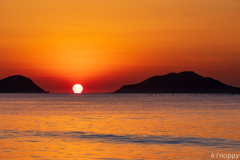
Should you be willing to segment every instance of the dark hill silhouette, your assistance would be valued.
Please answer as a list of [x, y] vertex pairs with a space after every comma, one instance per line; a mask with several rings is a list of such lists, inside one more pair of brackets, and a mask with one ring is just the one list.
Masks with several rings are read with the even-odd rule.
[[170, 73], [166, 75], [160, 76], [156, 76], [149, 78], [142, 82], [137, 84], [125, 85], [118, 90], [113, 93], [240, 93], [240, 88], [233, 87], [222, 83], [220, 81], [207, 77], [203, 77], [191, 71], [183, 71], [185, 72], [175, 73]]
[[0, 80], [0, 93], [48, 93], [35, 84], [32, 80], [26, 77], [19, 75], [13, 75], [15, 76], [11, 76], [4, 79]]

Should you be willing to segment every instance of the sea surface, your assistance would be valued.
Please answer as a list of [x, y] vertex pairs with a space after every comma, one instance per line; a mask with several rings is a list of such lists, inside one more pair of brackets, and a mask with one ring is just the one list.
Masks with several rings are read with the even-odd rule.
[[240, 154], [240, 94], [229, 94], [0, 94], [0, 159], [21, 160], [173, 160], [171, 159], [183, 160], [220, 159], [216, 156], [230, 154], [232, 159], [234, 155]]

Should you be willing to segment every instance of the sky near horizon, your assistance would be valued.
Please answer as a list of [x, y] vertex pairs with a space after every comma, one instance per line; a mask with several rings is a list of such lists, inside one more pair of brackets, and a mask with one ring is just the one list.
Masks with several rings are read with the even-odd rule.
[[240, 0], [117, 0], [90, 0], [86, 1], [78, 0], [43, 0], [39, 1], [25, 0], [0, 0], [0, 79], [13, 75], [22, 75], [30, 78], [43, 89], [52, 93], [72, 93], [72, 86], [77, 83], [82, 84], [84, 88], [83, 93], [102, 93], [115, 91], [125, 84], [137, 83], [155, 75], [162, 75], [172, 72], [193, 71], [205, 77], [211, 77], [229, 85], [240, 87]]

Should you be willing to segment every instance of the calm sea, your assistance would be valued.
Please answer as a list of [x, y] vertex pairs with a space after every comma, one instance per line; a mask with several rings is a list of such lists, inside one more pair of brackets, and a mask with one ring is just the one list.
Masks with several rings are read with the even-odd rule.
[[183, 160], [187, 159], [191, 160], [214, 159], [228, 159], [229, 155], [233, 158], [240, 154], [240, 95], [204, 94], [78, 94], [0, 94], [0, 159], [27, 160], [168, 160], [177, 159]]

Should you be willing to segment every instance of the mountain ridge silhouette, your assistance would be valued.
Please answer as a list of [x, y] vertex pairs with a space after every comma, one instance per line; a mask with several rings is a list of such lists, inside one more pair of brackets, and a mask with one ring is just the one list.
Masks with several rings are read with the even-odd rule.
[[240, 88], [230, 86], [223, 83], [219, 81], [209, 77], [204, 77], [199, 75], [192, 71], [182, 71], [184, 72], [175, 73], [171, 73], [164, 75], [154, 76], [147, 79], [139, 83], [135, 84], [125, 85], [123, 86], [119, 89], [114, 92], [115, 93], [240, 93]]

